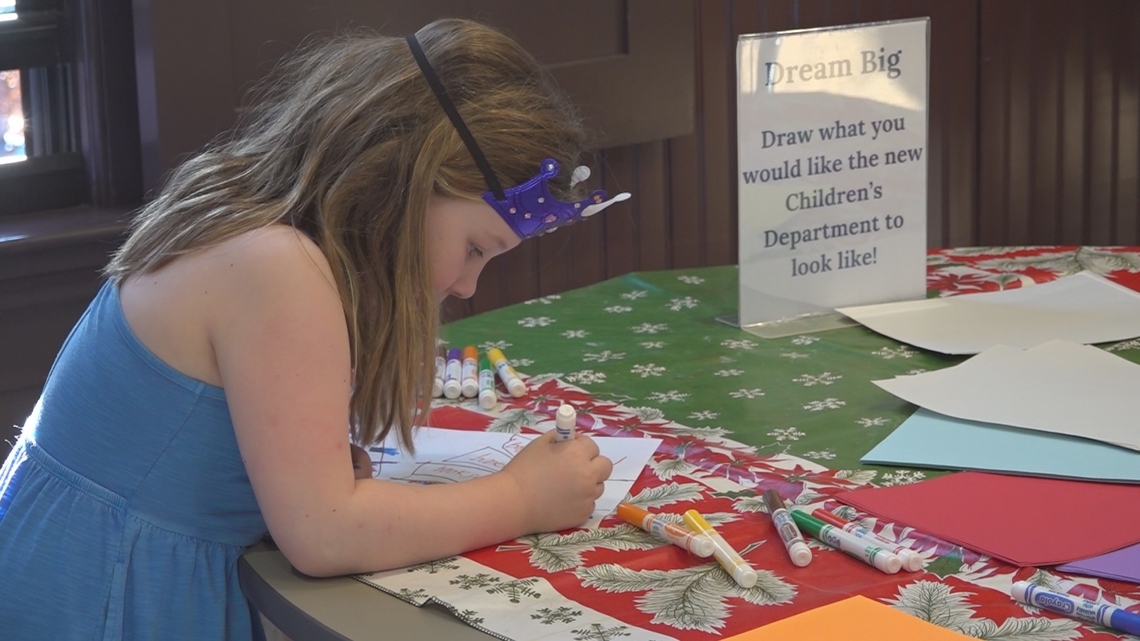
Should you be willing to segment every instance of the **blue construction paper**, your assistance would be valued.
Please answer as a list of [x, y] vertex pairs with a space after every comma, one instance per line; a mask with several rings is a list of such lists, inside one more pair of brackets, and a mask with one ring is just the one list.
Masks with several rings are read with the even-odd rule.
[[1140, 452], [1089, 439], [1053, 433], [958, 419], [920, 408], [891, 434], [860, 459], [863, 464], [884, 464], [945, 469], [961, 469], [1097, 481], [1140, 483]]

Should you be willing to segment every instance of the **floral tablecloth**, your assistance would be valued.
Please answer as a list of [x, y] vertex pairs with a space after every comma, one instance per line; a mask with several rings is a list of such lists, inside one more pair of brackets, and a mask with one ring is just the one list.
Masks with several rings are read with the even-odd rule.
[[[517, 432], [551, 416], [559, 401], [569, 401], [594, 419], [592, 434], [662, 438], [662, 444], [631, 492], [630, 502], [678, 518], [687, 509], [696, 507], [758, 571], [760, 580], [754, 588], [740, 589], [715, 562], [691, 556], [611, 517], [600, 528], [534, 536], [433, 563], [359, 577], [365, 582], [413, 603], [440, 602], [468, 623], [504, 639], [710, 639], [728, 636], [860, 593], [937, 624], [983, 639], [1032, 640], [1118, 638], [1122, 635], [1018, 605], [1007, 596], [1011, 581], [1026, 579], [1053, 586], [1062, 575], [1047, 568], [1017, 568], [917, 532], [861, 515], [829, 497], [848, 488], [907, 484], [947, 472], [861, 465], [858, 460], [916, 409], [870, 383], [874, 380], [946, 367], [963, 359], [916, 349], [859, 327], [774, 339], [757, 338], [714, 320], [737, 309], [737, 271], [732, 266], [631, 274], [557, 296], [549, 296], [448, 324], [444, 335], [450, 344], [501, 348], [527, 380], [529, 393], [486, 412], [471, 402], [436, 402], [430, 423], [437, 426]], [[1140, 291], [1140, 248], [1004, 247], [931, 251], [928, 258], [929, 296], [943, 296], [1024, 286], [1088, 269]], [[836, 510], [920, 551], [929, 561], [923, 572], [888, 575], [813, 542], [815, 558], [807, 568], [792, 567], [758, 496], [770, 487], [792, 502]], [[1102, 596], [1135, 610], [1140, 591], [1136, 585], [1069, 576]], [[1140, 362], [1140, 340], [1101, 346], [1133, 362]]]

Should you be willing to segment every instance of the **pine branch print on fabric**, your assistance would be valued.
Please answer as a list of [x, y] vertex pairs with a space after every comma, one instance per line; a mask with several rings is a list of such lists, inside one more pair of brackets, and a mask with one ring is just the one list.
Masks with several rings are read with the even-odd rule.
[[962, 592], [953, 592], [952, 588], [948, 585], [931, 581], [919, 581], [899, 588], [897, 599], [887, 599], [888, 604], [906, 613], [938, 626], [959, 631], [972, 619], [975, 606], [966, 599], [972, 593]]
[[527, 551], [531, 565], [541, 570], [552, 573], [576, 568], [582, 566], [582, 554], [597, 548], [616, 550], [651, 550], [670, 544], [638, 528], [625, 524], [620, 524], [614, 527], [589, 530], [579, 530], [566, 534], [538, 534], [519, 537], [517, 545], [499, 545], [497, 551], [523, 550]]
[[1140, 255], [1134, 252], [1120, 252], [1089, 247], [1081, 247], [1076, 253], [1076, 260], [1084, 268], [1097, 274], [1104, 275], [1116, 271], [1140, 272]]
[[989, 619], [983, 619], [960, 630], [963, 634], [980, 639], [994, 641], [1067, 641], [1080, 638], [1079, 622], [1069, 619], [1052, 619], [1040, 617], [1026, 618], [1009, 617], [999, 626]]
[[517, 434], [521, 433], [523, 427], [530, 427], [541, 421], [549, 420], [549, 417], [526, 409], [516, 409], [505, 411], [491, 422], [485, 431], [491, 432]]
[[768, 570], [758, 569], [759, 580], [754, 587], [747, 589], [740, 588], [720, 565], [715, 563], [673, 570], [651, 570], [633, 571], [616, 564], [606, 564], [578, 569], [575, 574], [585, 586], [612, 593], [633, 592], [647, 592], [635, 600], [636, 607], [644, 613], [654, 615], [650, 622], [684, 630], [692, 629], [712, 633], [723, 627], [732, 607], [726, 602], [731, 598], [739, 598], [756, 605], [773, 605], [790, 603], [796, 593], [796, 588]]
[[703, 486], [695, 483], [672, 483], [662, 486], [647, 488], [625, 502], [647, 509], [656, 508], [674, 503], [688, 501], [695, 501], [701, 498]]
[[887, 603], [902, 611], [939, 626], [962, 633], [971, 637], [993, 641], [1067, 641], [1081, 637], [1079, 622], [1069, 619], [1055, 619], [1040, 617], [1008, 617], [1000, 626], [990, 619], [975, 616], [975, 605], [968, 602], [969, 592], [955, 592], [950, 585], [928, 581], [920, 581], [900, 587], [897, 599], [888, 599]]

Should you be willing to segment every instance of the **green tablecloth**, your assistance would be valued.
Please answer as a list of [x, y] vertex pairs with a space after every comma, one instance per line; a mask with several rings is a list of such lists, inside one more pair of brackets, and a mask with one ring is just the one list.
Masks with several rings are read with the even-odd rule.
[[931, 476], [933, 472], [862, 466], [858, 460], [916, 409], [877, 387], [873, 380], [938, 369], [961, 362], [962, 358], [922, 352], [859, 326], [775, 339], [760, 338], [715, 320], [737, 311], [737, 270], [734, 266], [705, 268], [629, 274], [588, 287], [500, 309], [445, 325], [444, 338], [453, 346], [475, 344], [482, 350], [499, 346], [518, 370], [533, 377], [555, 376], [589, 391], [593, 397], [641, 409], [648, 418], [662, 417], [703, 432], [723, 435], [756, 448], [758, 454], [790, 453], [833, 469], [878, 469], [877, 484], [889, 485]]
[[[593, 397], [641, 409], [646, 418], [664, 418], [706, 434], [721, 435], [756, 448], [758, 454], [787, 453], [814, 461], [830, 469], [873, 471], [875, 485], [903, 484], [938, 475], [939, 471], [865, 466], [858, 460], [917, 409], [877, 387], [871, 381], [944, 368], [965, 359], [916, 349], [859, 326], [775, 339], [760, 338], [715, 320], [738, 312], [738, 270], [733, 266], [634, 273], [559, 295], [544, 297], [447, 324], [442, 335], [452, 346], [500, 347], [520, 372], [539, 377], [557, 377], [588, 390]], [[990, 291], [1048, 281], [1086, 269], [1140, 291], [1140, 249], [1129, 247], [991, 247], [932, 250], [928, 256], [928, 296]], [[1140, 339], [1102, 346], [1124, 358], [1140, 364]]]

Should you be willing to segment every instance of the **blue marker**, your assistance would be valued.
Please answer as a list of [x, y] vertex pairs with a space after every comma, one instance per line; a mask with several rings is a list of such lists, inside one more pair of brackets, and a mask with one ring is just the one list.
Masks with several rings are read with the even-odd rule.
[[1072, 618], [1121, 631], [1134, 635], [1140, 635], [1140, 614], [1136, 614], [1114, 605], [1047, 590], [1025, 581], [1019, 581], [1014, 583], [1011, 589], [1011, 595], [1016, 601], [1068, 616]]

